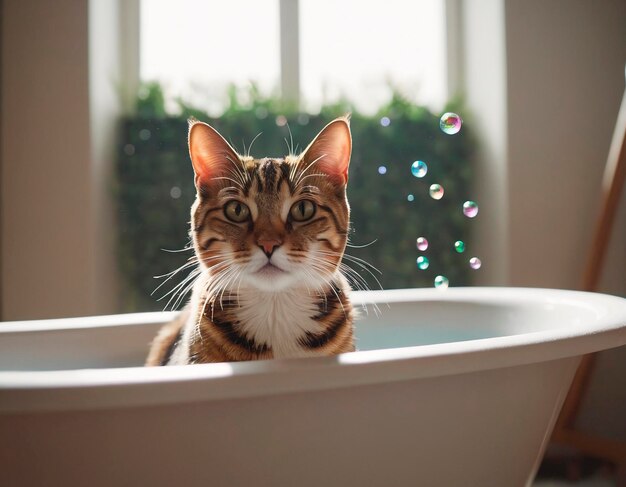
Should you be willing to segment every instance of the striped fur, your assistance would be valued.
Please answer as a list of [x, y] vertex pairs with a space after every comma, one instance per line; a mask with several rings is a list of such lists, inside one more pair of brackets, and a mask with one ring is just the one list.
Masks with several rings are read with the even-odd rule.
[[200, 271], [193, 287], [191, 299], [178, 319], [164, 326], [153, 342], [146, 365], [175, 365], [199, 363], [332, 355], [354, 350], [353, 322], [354, 312], [349, 299], [349, 286], [339, 267], [346, 243], [349, 224], [349, 208], [346, 198], [347, 175], [351, 146], [348, 119], [340, 118], [327, 125], [301, 155], [276, 158], [255, 159], [237, 154], [213, 128], [199, 122], [191, 122], [189, 141], [191, 157], [196, 176], [197, 197], [191, 211], [191, 234]]

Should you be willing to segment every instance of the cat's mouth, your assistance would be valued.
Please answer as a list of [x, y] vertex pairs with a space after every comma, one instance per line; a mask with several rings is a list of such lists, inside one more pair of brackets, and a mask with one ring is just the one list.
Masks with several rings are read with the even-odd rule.
[[285, 273], [285, 271], [269, 262], [255, 272], [256, 274], [264, 277], [270, 277], [279, 275]]

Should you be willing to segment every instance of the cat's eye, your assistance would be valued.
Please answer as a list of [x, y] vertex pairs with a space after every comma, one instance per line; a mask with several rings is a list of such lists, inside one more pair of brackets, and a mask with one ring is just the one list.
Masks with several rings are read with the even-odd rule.
[[297, 202], [291, 207], [290, 212], [291, 217], [296, 221], [304, 221], [308, 220], [314, 216], [316, 208], [315, 203], [310, 200], [303, 199]]
[[241, 223], [247, 220], [250, 215], [250, 211], [247, 205], [236, 200], [232, 200], [225, 204], [224, 213], [227, 218], [232, 221], [237, 223]]

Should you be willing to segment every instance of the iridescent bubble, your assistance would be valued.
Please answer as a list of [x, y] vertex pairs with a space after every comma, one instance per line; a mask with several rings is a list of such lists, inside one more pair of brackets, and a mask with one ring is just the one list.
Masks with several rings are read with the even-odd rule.
[[382, 175], [386, 174], [387, 170], [388, 169], [384, 166], [379, 166], [378, 169], [378, 173]]
[[310, 119], [309, 115], [308, 115], [304, 113], [298, 115], [297, 120], [300, 125], [308, 125]]
[[413, 202], [414, 200], [414, 195], [412, 194], [408, 194], [407, 197], [407, 199], [409, 202]]
[[131, 156], [135, 154], [135, 146], [132, 144], [126, 144], [123, 149], [125, 154]]
[[177, 186], [175, 186], [171, 188], [170, 192], [170, 196], [174, 199], [178, 199], [181, 197], [182, 193], [181, 189]]
[[462, 121], [461, 117], [457, 114], [450, 112], [446, 112], [441, 116], [440, 121], [440, 129], [445, 133], [449, 135], [457, 134], [460, 130], [462, 125]]
[[482, 263], [480, 259], [476, 257], [472, 257], [469, 261], [469, 263], [470, 267], [474, 270], [479, 270], [482, 264]]
[[419, 160], [412, 163], [411, 170], [412, 174], [417, 178], [423, 178], [426, 174], [428, 170], [427, 164], [424, 162]]
[[442, 289], [447, 289], [449, 285], [449, 281], [445, 276], [439, 275], [437, 276], [436, 276], [434, 280], [434, 284], [435, 288]]
[[427, 257], [423, 256], [419, 256], [416, 261], [417, 267], [421, 270], [426, 270], [429, 266], [429, 261]]
[[464, 202], [463, 207], [463, 211], [464, 215], [470, 218], [474, 218], [478, 213], [479, 209], [477, 203], [473, 201], [469, 200]]
[[442, 186], [438, 184], [432, 184], [429, 189], [429, 193], [432, 199], [439, 200], [444, 196], [444, 190]]
[[380, 121], [381, 126], [386, 127], [387, 127], [390, 125], [391, 121], [388, 117], [385, 116], [381, 118]]
[[459, 240], [454, 243], [454, 246], [457, 253], [463, 253], [465, 250], [465, 243], [462, 241]]
[[418, 250], [423, 251], [427, 250], [429, 245], [428, 241], [426, 238], [422, 237], [418, 237], [416, 241], [416, 245]]
[[139, 133], [139, 138], [144, 141], [146, 141], [150, 139], [151, 135], [151, 131], [148, 129], [141, 129]]
[[287, 118], [283, 115], [278, 115], [275, 120], [276, 125], [280, 127], [282, 127], [286, 125], [287, 123]]

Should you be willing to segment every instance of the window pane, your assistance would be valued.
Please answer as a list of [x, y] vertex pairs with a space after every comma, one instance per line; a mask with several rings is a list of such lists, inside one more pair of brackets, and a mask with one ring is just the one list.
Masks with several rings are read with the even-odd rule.
[[186, 101], [219, 110], [227, 85], [234, 83], [241, 86], [255, 81], [263, 92], [269, 92], [278, 88], [279, 74], [279, 59], [278, 0], [231, 0], [227, 2], [208, 2], [204, 0], [141, 0], [141, 58], [140, 77], [142, 81], [158, 80], [164, 85], [168, 94], [173, 97], [182, 95]]
[[444, 0], [387, 0], [383, 3], [357, 0], [300, 0], [301, 55], [303, 100], [314, 110], [324, 103], [345, 96], [356, 104], [358, 109], [371, 113], [390, 98], [390, 84], [399, 88], [409, 99], [437, 110], [441, 109], [446, 100]]

